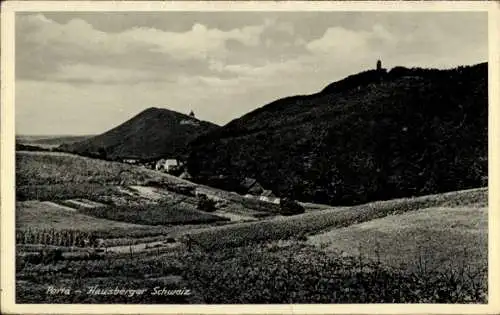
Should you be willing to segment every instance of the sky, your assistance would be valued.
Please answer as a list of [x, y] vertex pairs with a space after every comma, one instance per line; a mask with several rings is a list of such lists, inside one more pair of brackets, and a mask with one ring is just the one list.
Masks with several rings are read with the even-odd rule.
[[28, 135], [66, 135], [99, 134], [112, 128], [150, 107], [165, 108], [188, 114], [192, 109], [198, 118], [222, 125], [274, 100], [291, 95], [316, 93], [330, 83], [352, 74], [373, 68], [379, 58], [387, 69], [395, 66], [445, 68], [488, 61], [487, 13], [479, 12], [338, 12], [41, 12], [17, 13], [15, 31], [16, 67], [16, 133]]

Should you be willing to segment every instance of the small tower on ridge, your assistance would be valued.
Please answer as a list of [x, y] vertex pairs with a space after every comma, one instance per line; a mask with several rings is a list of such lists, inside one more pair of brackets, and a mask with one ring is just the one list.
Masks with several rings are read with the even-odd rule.
[[376, 66], [377, 71], [383, 70], [382, 69], [382, 64], [381, 60], [378, 60]]
[[189, 114], [190, 117], [195, 118], [195, 115], [193, 111], [191, 110]]

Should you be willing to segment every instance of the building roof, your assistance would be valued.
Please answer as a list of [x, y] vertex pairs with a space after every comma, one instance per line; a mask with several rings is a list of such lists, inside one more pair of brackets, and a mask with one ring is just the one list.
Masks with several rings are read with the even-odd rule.
[[256, 179], [245, 177], [240, 184], [245, 188], [248, 189], [250, 188], [257, 182]]
[[184, 179], [190, 179], [193, 177], [188, 173], [190, 172], [184, 171], [179, 177], [179, 178]]

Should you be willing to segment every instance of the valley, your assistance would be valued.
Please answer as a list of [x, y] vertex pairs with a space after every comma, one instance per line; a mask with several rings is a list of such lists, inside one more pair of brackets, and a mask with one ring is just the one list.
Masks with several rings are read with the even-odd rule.
[[[54, 303], [306, 303], [311, 300], [328, 303], [349, 303], [371, 301], [397, 302], [389, 292], [398, 288], [401, 281], [408, 282], [403, 301], [416, 302], [427, 301], [438, 302], [448, 298], [453, 290], [456, 302], [485, 302], [487, 289], [482, 280], [487, 274], [487, 189], [483, 188], [428, 196], [374, 202], [350, 207], [339, 207], [302, 203], [306, 210], [303, 214], [287, 216], [265, 211], [267, 203], [248, 199], [237, 194], [197, 184], [163, 173], [124, 164], [59, 153], [18, 151], [17, 156], [19, 192], [36, 191], [35, 195], [22, 195], [16, 206], [17, 257], [16, 264], [18, 301], [24, 303], [39, 302]], [[86, 289], [96, 285], [137, 289], [147, 287], [190, 288], [189, 296], [164, 296], [152, 295], [129, 298], [121, 296], [101, 296], [82, 293], [72, 296], [47, 294], [47, 285]], [[209, 213], [197, 209], [195, 196], [179, 194], [167, 187], [186, 184], [218, 201], [216, 210]], [[462, 280], [454, 284], [436, 275], [447, 276], [460, 274]], [[353, 282], [352, 292], [337, 286], [340, 282]], [[148, 185], [148, 181], [169, 183], [162, 187]], [[463, 251], [467, 253], [460, 262], [453, 257]], [[130, 174], [124, 179], [117, 180], [118, 174]], [[443, 268], [433, 270], [433, 262]], [[411, 289], [421, 293], [411, 296]]]

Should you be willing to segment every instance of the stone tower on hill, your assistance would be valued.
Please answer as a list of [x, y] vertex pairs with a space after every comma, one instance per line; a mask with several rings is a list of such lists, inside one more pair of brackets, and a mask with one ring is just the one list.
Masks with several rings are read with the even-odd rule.
[[377, 71], [383, 70], [382, 69], [382, 64], [381, 60], [378, 60], [376, 66]]

